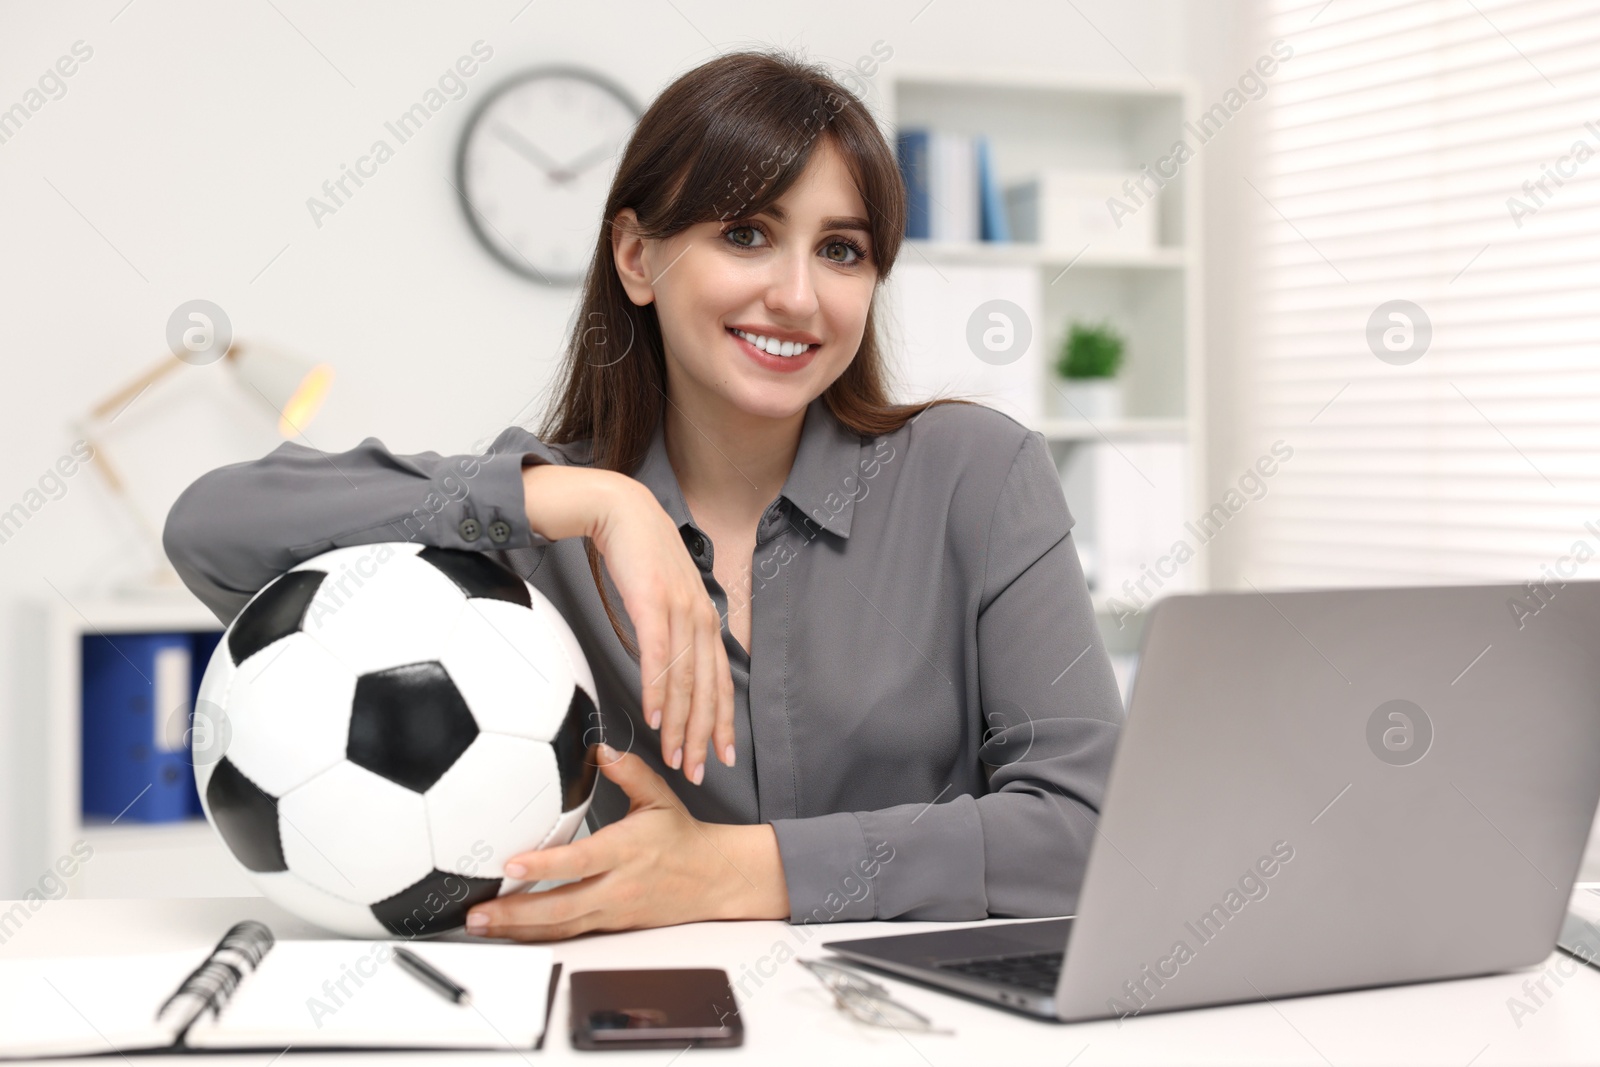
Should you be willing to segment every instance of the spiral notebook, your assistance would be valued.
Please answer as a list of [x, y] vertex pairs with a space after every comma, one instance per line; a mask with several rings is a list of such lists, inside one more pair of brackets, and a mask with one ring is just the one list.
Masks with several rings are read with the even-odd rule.
[[[546, 946], [427, 941], [276, 940], [266, 924], [248, 920], [233, 925], [207, 955], [193, 950], [133, 955], [0, 960], [0, 1059], [191, 1049], [219, 1050], [490, 1049], [534, 1050], [541, 1047], [561, 967]], [[467, 989], [472, 1003], [461, 1006], [440, 995], [396, 963], [391, 949], [401, 944]]]

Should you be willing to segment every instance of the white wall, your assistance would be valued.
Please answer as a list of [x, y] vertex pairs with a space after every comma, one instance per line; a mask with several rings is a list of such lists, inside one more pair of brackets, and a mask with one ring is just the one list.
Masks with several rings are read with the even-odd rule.
[[[321, 4], [303, 0], [239, 3], [107, 0], [90, 4], [0, 3], [0, 109], [12, 106], [80, 39], [94, 53], [0, 150], [0, 352], [5, 385], [0, 432], [0, 510], [19, 500], [74, 439], [67, 420], [163, 356], [165, 320], [180, 302], [203, 296], [227, 310], [238, 336], [269, 339], [337, 366], [335, 390], [306, 443], [335, 452], [373, 434], [398, 451], [461, 451], [517, 418], [526, 419], [559, 354], [573, 293], [530, 285], [505, 272], [473, 243], [447, 181], [461, 124], [488, 87], [525, 65], [562, 60], [596, 67], [647, 101], [676, 75], [721, 52], [768, 44], [799, 48], [810, 57], [848, 66], [880, 40], [894, 49], [893, 63], [1071, 71], [1085, 75], [1183, 77], [1190, 29], [1178, 0], [1038, 0], [740, 3], [729, 0], [650, 0], [602, 5], [498, 3]], [[16, 752], [17, 721], [38, 711], [16, 699], [19, 600], [85, 596], [145, 562], [136, 529], [86, 470], [0, 550], [0, 897], [13, 896], [40, 873], [16, 855], [36, 789]], [[158, 521], [179, 489], [204, 469], [265, 453], [276, 440], [217, 367], [184, 367], [176, 381], [142, 398], [118, 420], [116, 445]], [[305, 204], [479, 38], [495, 50], [462, 99], [449, 104], [341, 210], [316, 228]]]
[[[1271, 78], [1266, 80], [1266, 94], [1243, 105], [1222, 130], [1200, 148], [1203, 255], [1201, 266], [1203, 347], [1206, 359], [1207, 501], [1215, 501], [1271, 446], [1271, 440], [1242, 436], [1239, 429], [1252, 423], [1243, 416], [1249, 401], [1244, 363], [1250, 354], [1252, 321], [1250, 298], [1256, 252], [1253, 222], [1262, 205], [1246, 180], [1259, 181], [1258, 151], [1260, 132], [1272, 94]], [[1197, 109], [1204, 110], [1219, 102], [1261, 56], [1268, 53], [1257, 0], [1194, 0], [1183, 6], [1185, 61], [1198, 96]], [[1249, 534], [1255, 515], [1246, 509], [1208, 544], [1210, 585], [1215, 588], [1241, 588], [1249, 554]]]

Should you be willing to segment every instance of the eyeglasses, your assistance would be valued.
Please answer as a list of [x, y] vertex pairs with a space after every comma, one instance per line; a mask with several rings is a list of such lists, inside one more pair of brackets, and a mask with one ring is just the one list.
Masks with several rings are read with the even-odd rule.
[[931, 1020], [910, 1008], [893, 1000], [886, 988], [871, 980], [837, 965], [821, 961], [797, 960], [800, 964], [813, 973], [833, 992], [837, 1006], [862, 1022], [877, 1026], [928, 1033], [953, 1034], [953, 1030], [934, 1026]]

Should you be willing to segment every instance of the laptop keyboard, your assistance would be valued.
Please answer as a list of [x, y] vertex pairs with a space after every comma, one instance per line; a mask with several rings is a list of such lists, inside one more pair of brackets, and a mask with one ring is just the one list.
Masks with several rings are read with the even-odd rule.
[[940, 969], [952, 971], [967, 976], [1048, 993], [1055, 992], [1064, 957], [1064, 951], [1045, 952], [1007, 955], [943, 962], [938, 965]]

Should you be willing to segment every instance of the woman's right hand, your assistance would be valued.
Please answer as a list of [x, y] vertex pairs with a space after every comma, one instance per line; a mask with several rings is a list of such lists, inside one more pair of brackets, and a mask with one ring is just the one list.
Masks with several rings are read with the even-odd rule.
[[551, 540], [588, 535], [599, 550], [634, 628], [640, 651], [642, 708], [647, 722], [659, 731], [663, 761], [697, 784], [702, 780], [708, 737], [721, 761], [732, 766], [734, 737], [732, 678], [722, 637], [720, 615], [674, 523], [645, 485], [613, 471], [537, 463], [523, 468], [525, 505], [531, 529]]

